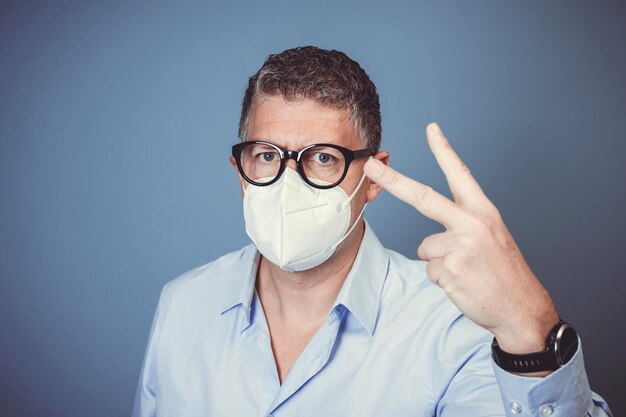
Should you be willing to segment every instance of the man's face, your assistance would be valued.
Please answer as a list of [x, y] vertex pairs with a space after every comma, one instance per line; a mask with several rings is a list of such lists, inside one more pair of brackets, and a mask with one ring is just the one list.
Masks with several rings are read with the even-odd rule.
[[[364, 148], [359, 136], [359, 132], [349, 118], [346, 109], [340, 110], [324, 106], [310, 99], [294, 102], [285, 101], [281, 94], [256, 100], [253, 104], [248, 129], [247, 140], [264, 140], [275, 144], [284, 149], [298, 151], [310, 144], [323, 143], [335, 144], [353, 150], [358, 150]], [[380, 191], [377, 185], [372, 183], [366, 178], [361, 188], [351, 203], [351, 224], [356, 219], [366, 201], [372, 201]], [[363, 165], [367, 159], [363, 158], [351, 162], [347, 175], [339, 185], [349, 196], [354, 191], [363, 174]], [[285, 168], [297, 171], [296, 161], [289, 159]], [[249, 185], [240, 175], [239, 177], [243, 188]], [[382, 159], [381, 154], [387, 154], [382, 152], [375, 157]], [[235, 164], [232, 156], [231, 163]], [[370, 189], [374, 189], [373, 194]]]

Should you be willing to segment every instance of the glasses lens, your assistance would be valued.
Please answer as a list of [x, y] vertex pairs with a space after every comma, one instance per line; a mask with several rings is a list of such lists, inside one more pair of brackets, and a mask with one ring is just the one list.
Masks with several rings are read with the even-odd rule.
[[280, 163], [281, 159], [280, 152], [277, 148], [267, 144], [251, 144], [243, 148], [240, 158], [243, 174], [253, 181], [260, 183], [267, 183], [273, 180], [278, 174], [280, 167]]
[[320, 185], [327, 185], [323, 182], [334, 184], [340, 180], [344, 172], [346, 163], [344, 155], [337, 149], [330, 147], [321, 145], [307, 149], [302, 155], [301, 162], [304, 173], [308, 179], [315, 183], [319, 182]]

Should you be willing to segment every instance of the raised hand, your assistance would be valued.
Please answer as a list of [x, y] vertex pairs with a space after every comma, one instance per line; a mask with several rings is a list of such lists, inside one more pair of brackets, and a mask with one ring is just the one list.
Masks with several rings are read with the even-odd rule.
[[550, 330], [559, 320], [553, 302], [525, 260], [504, 223], [498, 210], [486, 196], [466, 166], [455, 152], [437, 124], [433, 122], [427, 126], [426, 131], [429, 146], [445, 176], [455, 201], [450, 200], [430, 187], [403, 175], [373, 158], [365, 164], [365, 175], [400, 199], [411, 205], [424, 215], [444, 225], [447, 231], [426, 237], [419, 246], [417, 252], [419, 257], [428, 262], [426, 269], [430, 279], [444, 289], [450, 300], [469, 318], [495, 335], [501, 348], [509, 353], [526, 353], [541, 350], [545, 347], [545, 340]]

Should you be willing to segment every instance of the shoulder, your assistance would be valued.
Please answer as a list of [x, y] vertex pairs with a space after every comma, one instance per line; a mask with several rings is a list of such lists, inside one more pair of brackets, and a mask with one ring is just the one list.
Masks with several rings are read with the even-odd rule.
[[396, 303], [404, 301], [413, 308], [421, 311], [431, 321], [436, 318], [440, 321], [451, 321], [462, 314], [458, 309], [448, 298], [444, 290], [433, 283], [428, 276], [427, 269], [427, 262], [416, 259], [410, 259], [401, 254], [386, 248], [389, 258], [389, 266], [385, 289], [387, 296]]
[[428, 333], [429, 339], [432, 343], [441, 343], [451, 346], [457, 346], [462, 349], [466, 348], [468, 344], [483, 342], [491, 337], [488, 331], [477, 325], [464, 315], [448, 297], [444, 290], [432, 282], [428, 276], [426, 267], [428, 263], [422, 260], [410, 259], [394, 251], [387, 249], [389, 257], [389, 268], [384, 290], [382, 304], [389, 311], [401, 309], [398, 313], [407, 318], [408, 325], [422, 332]]
[[196, 267], [181, 274], [168, 282], [163, 286], [159, 303], [168, 306], [173, 302], [177, 303], [210, 305], [216, 300], [231, 281], [242, 274], [247, 267], [248, 262], [254, 255], [255, 251], [253, 245], [248, 245], [240, 249], [226, 254], [216, 259]]
[[434, 398], [439, 398], [452, 379], [463, 369], [468, 373], [477, 373], [492, 378], [493, 372], [490, 347], [493, 336], [489, 331], [479, 326], [462, 313], [447, 296], [445, 291], [431, 281], [426, 270], [427, 262], [409, 259], [398, 253], [389, 250], [389, 268], [381, 305], [380, 324], [382, 332], [391, 336], [404, 335], [411, 356], [422, 360], [413, 362], [422, 367], [429, 376], [432, 386]]

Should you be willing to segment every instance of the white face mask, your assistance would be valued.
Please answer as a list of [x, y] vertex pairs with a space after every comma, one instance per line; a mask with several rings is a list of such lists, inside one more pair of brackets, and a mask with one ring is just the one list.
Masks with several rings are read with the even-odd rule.
[[[366, 203], [349, 231], [348, 229], [351, 217], [350, 203], [364, 181], [365, 173], [356, 188], [350, 196], [339, 186], [328, 189], [318, 189], [304, 182], [297, 172], [287, 167], [277, 182], [267, 186], [256, 186], [250, 183], [244, 191], [244, 216], [247, 234], [263, 256], [282, 269], [289, 272], [306, 270], [319, 265], [327, 260], [332, 255], [339, 244], [351, 233], [364, 211]], [[330, 184], [319, 180], [313, 180], [322, 185]]]

